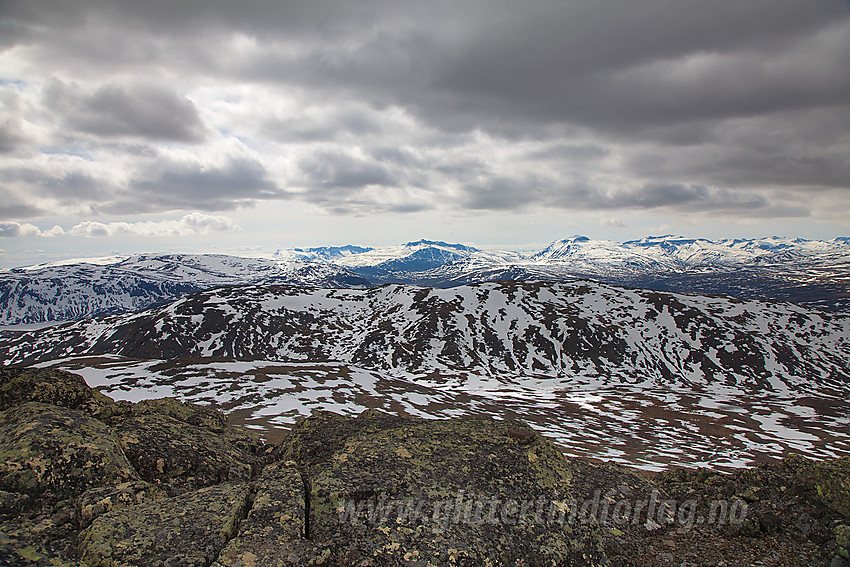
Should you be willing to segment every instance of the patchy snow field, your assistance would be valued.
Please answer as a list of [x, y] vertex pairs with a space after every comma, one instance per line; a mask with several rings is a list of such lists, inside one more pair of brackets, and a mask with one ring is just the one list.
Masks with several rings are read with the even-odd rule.
[[232, 422], [262, 431], [270, 440], [278, 440], [296, 420], [316, 409], [355, 414], [367, 408], [430, 418], [444, 418], [462, 415], [489, 415], [499, 418], [520, 418], [558, 443], [567, 455], [596, 458], [648, 470], [659, 470], [672, 466], [734, 468], [795, 453], [822, 459], [850, 454], [850, 415], [846, 399], [823, 394], [748, 389], [714, 383], [706, 386], [675, 384], [665, 390], [645, 384], [607, 384], [602, 378], [496, 378], [474, 373], [443, 373], [396, 375], [335, 363], [284, 363], [272, 361], [239, 361], [201, 358], [170, 361], [126, 359], [114, 356], [60, 359], [38, 366], [62, 368], [81, 374], [91, 386], [116, 399], [135, 401], [166, 396], [217, 407], [229, 413]]

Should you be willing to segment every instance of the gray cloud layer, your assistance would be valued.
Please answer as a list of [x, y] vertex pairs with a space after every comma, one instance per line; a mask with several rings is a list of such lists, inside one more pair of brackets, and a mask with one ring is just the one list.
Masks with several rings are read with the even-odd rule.
[[[843, 0], [653, 0], [487, 1], [449, 2], [298, 0], [203, 1], [7, 0], [0, 6], [0, 55], [15, 63], [22, 76], [1, 76], [0, 93], [0, 177], [10, 198], [0, 216], [36, 214], [48, 205], [27, 200], [30, 193], [57, 207], [77, 198], [92, 211], [225, 210], [263, 200], [300, 199], [338, 213], [369, 210], [417, 211], [438, 208], [505, 211], [544, 207], [583, 210], [685, 210], [758, 217], [815, 215], [812, 193], [828, 208], [847, 206], [850, 177], [850, 10]], [[17, 164], [47, 146], [89, 162]], [[35, 81], [35, 68], [55, 78], [40, 84], [36, 95], [7, 81]]]
[[92, 93], [85, 93], [54, 79], [45, 87], [44, 100], [45, 106], [62, 116], [67, 128], [108, 138], [126, 136], [157, 140], [192, 142], [202, 141], [205, 132], [193, 103], [164, 88], [139, 84], [132, 88], [111, 84], [105, 84]]

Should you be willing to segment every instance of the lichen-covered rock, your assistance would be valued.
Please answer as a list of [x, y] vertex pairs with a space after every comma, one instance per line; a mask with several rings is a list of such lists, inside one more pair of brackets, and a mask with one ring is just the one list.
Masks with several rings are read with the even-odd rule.
[[112, 428], [119, 438], [123, 449], [130, 461], [144, 480], [160, 485], [172, 495], [225, 481], [238, 481], [247, 480], [259, 469], [261, 462], [259, 457], [236, 447], [225, 438], [205, 427], [189, 424], [160, 413], [133, 414], [124, 416], [113, 424]]
[[158, 500], [107, 513], [97, 518], [80, 536], [79, 548], [81, 560], [89, 567], [145, 567], [149, 566], [194, 567], [205, 567], [213, 562], [227, 542], [236, 534], [239, 524], [250, 506], [250, 492], [248, 486], [225, 483], [174, 497]]
[[221, 553], [215, 567], [279, 567], [291, 565], [306, 564], [317, 555], [309, 541], [303, 538], [304, 520], [304, 487], [301, 476], [292, 462], [268, 465], [255, 483], [257, 491], [250, 513], [240, 527], [238, 536], [231, 540]]
[[2, 368], [0, 372], [0, 411], [29, 402], [39, 402], [79, 410], [98, 417], [106, 417], [119, 410], [119, 405], [110, 398], [89, 387], [81, 376], [60, 370], [31, 368], [10, 369]]
[[0, 519], [4, 519], [20, 515], [21, 512], [29, 507], [33, 504], [33, 499], [27, 495], [14, 492], [9, 492], [4, 490], [0, 490]]
[[825, 504], [845, 518], [850, 520], [850, 457], [844, 457], [831, 461], [817, 462], [798, 455], [785, 459], [785, 464], [798, 474], [809, 478], [813, 481], [818, 494]]
[[50, 549], [50, 546], [38, 541], [22, 541], [17, 538], [6, 533], [0, 527], [0, 566], [5, 567], [84, 567], [76, 560]]
[[128, 506], [144, 503], [160, 499], [166, 496], [164, 491], [156, 486], [144, 481], [131, 481], [112, 486], [107, 486], [90, 489], [77, 498], [75, 502], [76, 521], [81, 528], [87, 527], [95, 519], [102, 514]]
[[138, 475], [124, 454], [115, 435], [100, 421], [80, 411], [36, 402], [29, 402], [0, 413], [0, 489], [57, 500], [78, 495], [93, 487], [119, 483], [138, 479]]
[[[161, 566], [262, 567], [314, 565], [404, 566], [453, 565], [609, 565], [613, 567], [658, 567], [666, 564], [749, 566], [772, 556], [789, 565], [825, 565], [849, 557], [850, 529], [850, 458], [819, 462], [793, 456], [780, 464], [763, 464], [726, 474], [708, 470], [675, 470], [659, 475], [639, 474], [619, 466], [564, 457], [556, 447], [519, 422], [466, 418], [432, 421], [368, 411], [355, 418], [320, 411], [296, 426], [282, 446], [272, 451], [256, 434], [230, 427], [219, 411], [169, 398], [138, 403], [114, 402], [92, 390], [76, 375], [49, 370], [0, 370], [0, 483], [0, 566]], [[678, 506], [675, 517], [662, 512], [663, 500]], [[624, 522], [617, 522], [619, 505], [626, 504]]]
[[839, 548], [839, 553], [846, 553], [850, 552], [850, 526], [841, 524], [837, 526], [835, 530], [835, 539], [836, 543]]
[[216, 433], [222, 433], [227, 427], [226, 418], [222, 413], [212, 408], [195, 404], [183, 402], [174, 398], [157, 398], [159, 399], [144, 400], [137, 403], [133, 406], [133, 412], [137, 415], [141, 415], [154, 413], [168, 416], [182, 422], [204, 428]]
[[302, 467], [308, 467], [325, 462], [341, 448], [348, 438], [363, 433], [376, 432], [386, 429], [402, 426], [407, 423], [406, 418], [388, 414], [375, 410], [364, 410], [357, 419], [327, 411], [314, 411], [309, 419], [304, 419], [290, 433], [285, 442], [278, 447], [277, 456], [285, 460], [294, 460]]
[[75, 559], [76, 551], [72, 543], [78, 531], [75, 520], [73, 507], [67, 501], [56, 503], [52, 506], [38, 507], [34, 510], [30, 509], [19, 515], [0, 522], [0, 566], [11, 565], [17, 567], [32, 567], [78, 565]]
[[354, 419], [321, 413], [304, 421], [291, 432], [284, 453], [298, 460], [311, 484], [309, 535], [318, 555], [315, 560], [330, 565], [582, 565], [605, 565], [600, 537], [592, 526], [567, 524], [565, 514], [573, 496], [569, 461], [548, 441], [518, 422], [465, 418], [440, 421], [395, 417], [370, 411]]

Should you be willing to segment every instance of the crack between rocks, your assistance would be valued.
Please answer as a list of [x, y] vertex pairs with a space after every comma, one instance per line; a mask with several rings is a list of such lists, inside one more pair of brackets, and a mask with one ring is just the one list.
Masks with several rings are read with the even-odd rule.
[[302, 472], [298, 472], [301, 476], [304, 493], [304, 514], [302, 535], [303, 539], [310, 540], [311, 536], [311, 498], [312, 484], [309, 478]]
[[203, 567], [210, 567], [214, 565], [218, 565], [218, 560], [221, 554], [230, 542], [239, 536], [241, 526], [242, 522], [246, 520], [253, 508], [257, 493], [257, 487], [252, 484], [240, 509], [231, 535], [224, 540], [221, 547], [211, 561]]

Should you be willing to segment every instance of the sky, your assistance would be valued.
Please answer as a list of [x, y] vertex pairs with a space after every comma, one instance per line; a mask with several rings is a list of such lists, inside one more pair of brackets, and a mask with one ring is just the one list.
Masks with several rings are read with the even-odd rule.
[[386, 0], [0, 0], [0, 268], [70, 257], [164, 251], [266, 255], [278, 248], [343, 244], [386, 245], [427, 238], [502, 248], [529, 249], [575, 234], [618, 241], [665, 233], [705, 238], [783, 236], [827, 239], [850, 234], [850, 4], [845, 0], [465, 0], [461, 2]]

